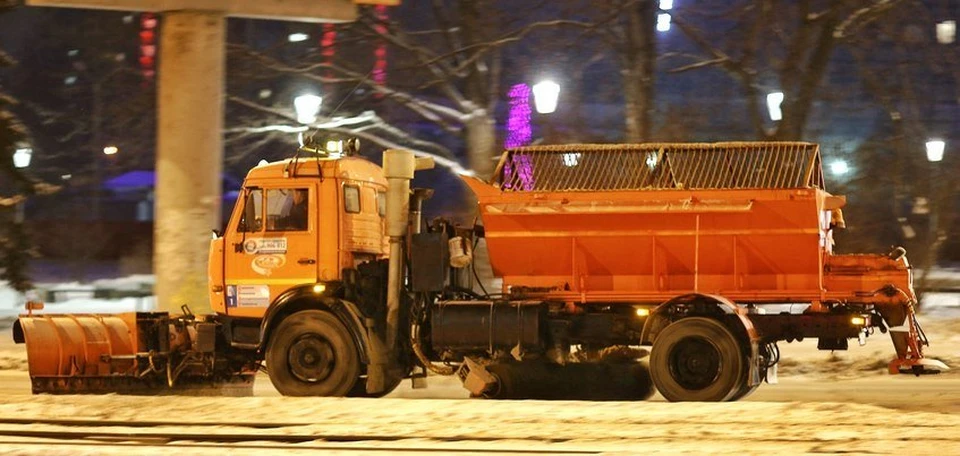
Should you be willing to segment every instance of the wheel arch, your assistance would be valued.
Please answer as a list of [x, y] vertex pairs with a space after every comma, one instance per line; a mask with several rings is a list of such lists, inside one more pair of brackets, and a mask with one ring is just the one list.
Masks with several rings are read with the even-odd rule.
[[748, 346], [753, 345], [759, 340], [758, 333], [744, 310], [723, 296], [709, 294], [691, 293], [672, 298], [658, 306], [652, 311], [644, 324], [641, 334], [641, 344], [652, 345], [661, 331], [670, 324], [684, 318], [694, 316], [712, 318], [721, 322]]
[[298, 312], [306, 310], [321, 310], [331, 313], [346, 327], [358, 350], [361, 364], [369, 364], [369, 339], [365, 326], [365, 317], [357, 305], [351, 302], [326, 293], [318, 294], [314, 291], [314, 284], [292, 288], [284, 292], [273, 301], [263, 318], [260, 330], [260, 341], [257, 348], [259, 353], [264, 353], [273, 331], [277, 328], [284, 319]]
[[656, 340], [662, 330], [674, 323], [689, 317], [701, 317], [716, 320], [727, 328], [740, 343], [741, 351], [748, 361], [746, 375], [746, 388], [733, 398], [738, 399], [746, 395], [761, 382], [761, 370], [759, 352], [759, 336], [752, 322], [744, 310], [725, 297], [718, 295], [691, 293], [670, 299], [653, 310], [645, 323], [641, 333], [641, 344], [655, 345]]

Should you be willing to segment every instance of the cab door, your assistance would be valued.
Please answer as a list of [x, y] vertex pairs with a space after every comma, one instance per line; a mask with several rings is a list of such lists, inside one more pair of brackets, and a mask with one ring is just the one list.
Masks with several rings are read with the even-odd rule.
[[320, 223], [318, 189], [314, 183], [296, 183], [289, 180], [279, 180], [276, 184], [244, 189], [245, 204], [238, 223], [227, 236], [224, 248], [225, 302], [227, 315], [242, 317], [262, 317], [271, 303], [282, 293], [293, 287], [316, 283], [318, 276], [318, 235]]

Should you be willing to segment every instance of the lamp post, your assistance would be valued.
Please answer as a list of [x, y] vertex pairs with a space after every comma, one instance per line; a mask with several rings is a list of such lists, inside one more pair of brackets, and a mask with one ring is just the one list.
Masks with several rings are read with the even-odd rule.
[[927, 271], [935, 266], [941, 244], [944, 238], [941, 234], [940, 225], [940, 217], [945, 197], [944, 192], [945, 188], [941, 182], [941, 167], [937, 164], [943, 160], [946, 142], [940, 139], [930, 138], [925, 144], [926, 156], [931, 167], [930, 194], [929, 238], [927, 242], [928, 246], [928, 257], [925, 271], [920, 283], [925, 283]]
[[[13, 157], [14, 166], [19, 169], [24, 169], [30, 166], [33, 150], [29, 147], [20, 147], [15, 150]], [[23, 198], [20, 198], [15, 206], [14, 221], [15, 224], [23, 224], [25, 216], [25, 211]]]
[[[111, 155], [103, 145], [102, 134], [103, 110], [103, 86], [119, 74], [129, 72], [128, 68], [124, 66], [117, 66], [96, 78], [91, 78], [92, 102], [90, 123], [91, 127], [91, 138], [90, 147], [92, 152], [94, 181], [91, 212], [94, 219], [99, 219], [101, 211], [101, 197], [100, 193], [103, 180], [103, 171], [99, 154], [101, 146], [104, 154]], [[112, 153], [116, 153], [116, 147]]]
[[294, 100], [294, 106], [296, 113], [298, 122], [307, 125], [315, 123], [322, 104], [322, 97], [311, 93], [308, 93], [297, 96]]

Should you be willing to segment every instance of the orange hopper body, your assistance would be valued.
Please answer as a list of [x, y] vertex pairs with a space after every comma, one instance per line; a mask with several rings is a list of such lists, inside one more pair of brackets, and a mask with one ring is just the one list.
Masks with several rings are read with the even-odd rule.
[[[531, 146], [508, 151], [502, 156], [492, 184], [473, 177], [463, 177], [478, 198], [493, 271], [503, 279], [504, 290], [563, 302], [584, 304], [622, 302], [657, 304], [687, 293], [719, 295], [740, 304], [810, 303], [808, 312], [827, 311], [830, 305], [847, 304], [875, 306], [892, 327], [904, 324], [916, 299], [907, 258], [884, 255], [838, 255], [833, 252], [832, 230], [843, 225], [844, 198], [824, 191], [819, 146], [809, 143], [747, 143]], [[911, 356], [899, 341], [893, 337], [902, 358]]]

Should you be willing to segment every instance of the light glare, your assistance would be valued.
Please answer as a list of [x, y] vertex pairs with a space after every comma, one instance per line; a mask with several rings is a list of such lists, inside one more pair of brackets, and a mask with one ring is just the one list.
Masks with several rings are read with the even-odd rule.
[[660, 13], [657, 18], [657, 22], [656, 29], [660, 32], [666, 32], [670, 30], [671, 26], [671, 15], [666, 13]]
[[784, 94], [781, 92], [772, 92], [767, 95], [767, 102], [768, 110], [771, 120], [776, 121], [780, 121], [782, 118], [782, 114], [781, 105], [784, 100]]
[[942, 160], [944, 155], [945, 147], [945, 141], [938, 139], [931, 139], [926, 142], [926, 152], [928, 161], [933, 162], [938, 162]]
[[293, 43], [294, 42], [301, 42], [306, 41], [309, 37], [310, 36], [304, 33], [292, 33], [288, 35], [288, 41]]
[[673, 8], [673, 0], [660, 0], [660, 4], [659, 8], [662, 10], [669, 10]]
[[20, 169], [27, 168], [30, 164], [33, 152], [31, 148], [19, 148], [14, 151], [13, 157], [13, 162], [15, 167]]
[[570, 167], [574, 167], [578, 165], [581, 158], [581, 153], [574, 152], [576, 153], [567, 153], [563, 154], [562, 159], [565, 166]]
[[836, 160], [830, 164], [831, 172], [835, 175], [840, 176], [844, 175], [849, 172], [849, 167], [846, 161], [842, 160]]
[[114, 146], [107, 146], [103, 148], [103, 153], [106, 155], [114, 155], [118, 153], [118, 147]]
[[956, 21], [952, 20], [948, 20], [936, 24], [936, 33], [937, 41], [942, 44], [950, 44], [954, 42], [956, 38]]
[[342, 153], [343, 149], [343, 142], [334, 140], [328, 140], [326, 144], [326, 148], [327, 152], [332, 153]]
[[550, 80], [543, 80], [532, 87], [537, 112], [543, 114], [554, 113], [557, 107], [560, 87], [557, 83]]
[[297, 115], [297, 121], [302, 124], [310, 124], [315, 123], [322, 103], [322, 97], [312, 94], [302, 94], [304, 95], [297, 96], [294, 101], [295, 110]]

